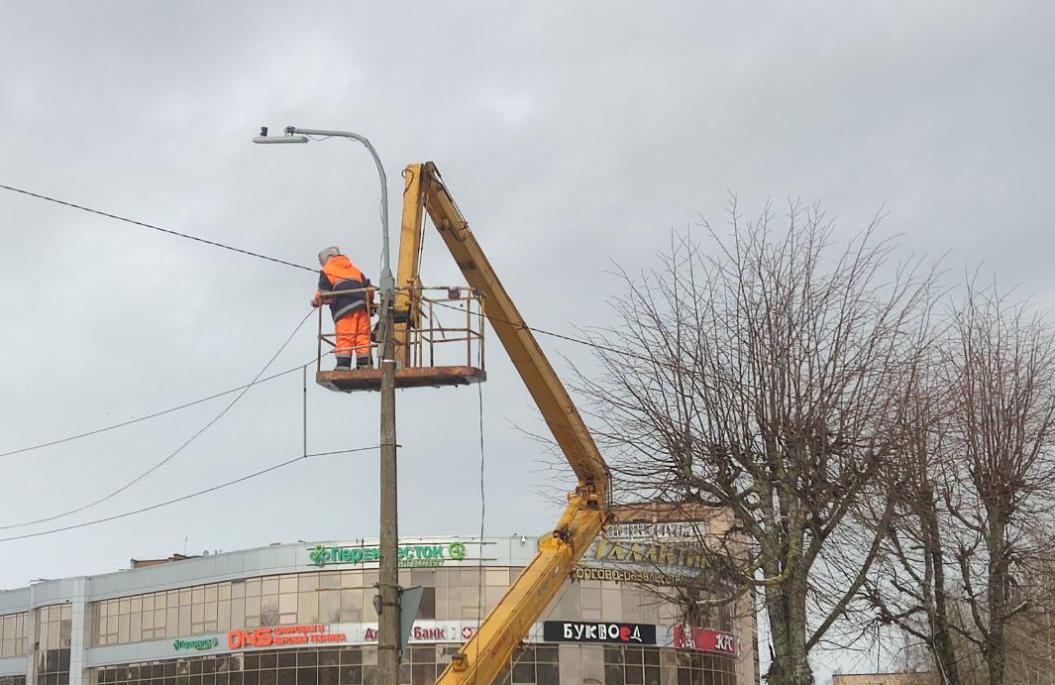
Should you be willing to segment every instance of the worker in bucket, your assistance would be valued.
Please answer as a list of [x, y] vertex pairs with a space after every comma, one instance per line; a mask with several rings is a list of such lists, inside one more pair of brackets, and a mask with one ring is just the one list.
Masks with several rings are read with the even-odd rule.
[[[356, 360], [356, 368], [371, 367], [370, 313], [366, 289], [371, 285], [369, 280], [335, 245], [319, 251], [318, 258], [321, 267], [319, 287], [312, 300], [313, 308], [325, 303], [329, 305], [335, 325], [336, 335], [335, 355], [337, 360], [335, 371], [350, 370], [353, 356]], [[331, 292], [336, 294], [323, 297], [320, 292]]]

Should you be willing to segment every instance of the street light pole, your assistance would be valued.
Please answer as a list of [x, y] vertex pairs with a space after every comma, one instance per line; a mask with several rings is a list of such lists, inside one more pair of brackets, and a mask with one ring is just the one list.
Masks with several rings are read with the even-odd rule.
[[381, 297], [380, 319], [382, 338], [380, 361], [382, 372], [381, 384], [380, 429], [380, 538], [378, 664], [380, 685], [397, 685], [399, 681], [400, 612], [399, 603], [398, 568], [397, 456], [395, 412], [395, 363], [393, 341], [395, 285], [390, 263], [387, 178], [380, 158], [370, 141], [365, 137], [353, 132], [295, 128], [291, 126], [286, 128], [284, 137], [266, 137], [266, 129], [253, 141], [261, 143], [282, 142], [307, 143], [309, 136], [340, 137], [360, 142], [369, 150], [377, 168], [381, 189], [381, 213], [383, 236], [382, 272], [380, 281]]

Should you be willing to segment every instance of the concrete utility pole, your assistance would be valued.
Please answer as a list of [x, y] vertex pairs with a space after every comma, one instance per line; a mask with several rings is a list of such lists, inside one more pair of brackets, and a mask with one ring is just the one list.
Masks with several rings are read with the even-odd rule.
[[394, 301], [393, 290], [386, 290], [382, 297], [382, 369], [381, 392], [380, 536], [380, 563], [379, 584], [381, 601], [378, 642], [379, 683], [386, 685], [399, 683], [400, 614], [398, 584], [398, 530], [395, 398], [395, 362], [393, 350]]
[[309, 136], [340, 137], [358, 141], [368, 149], [376, 165], [381, 185], [381, 213], [383, 236], [382, 274], [380, 279], [381, 299], [380, 319], [382, 338], [380, 361], [382, 371], [380, 419], [380, 541], [378, 654], [379, 684], [384, 685], [397, 685], [399, 681], [400, 616], [398, 574], [397, 454], [395, 412], [395, 363], [393, 341], [395, 285], [390, 263], [387, 180], [382, 163], [375, 149], [368, 139], [354, 132], [306, 129], [289, 126], [282, 137], [267, 137], [265, 128], [253, 141], [260, 143], [308, 143]]

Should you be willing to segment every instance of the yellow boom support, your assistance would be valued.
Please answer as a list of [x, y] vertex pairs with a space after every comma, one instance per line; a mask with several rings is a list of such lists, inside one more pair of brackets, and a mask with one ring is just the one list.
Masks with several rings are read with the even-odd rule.
[[[537, 554], [436, 682], [440, 685], [489, 685], [505, 666], [512, 653], [567, 578], [571, 570], [601, 529], [606, 516], [609, 479], [607, 467], [573, 402], [491, 266], [450, 195], [433, 163], [409, 165], [405, 171], [404, 205], [397, 284], [402, 287], [417, 286], [423, 210], [427, 211], [469, 285], [483, 294], [484, 312], [578, 479], [578, 488], [568, 496], [568, 503], [554, 531], [540, 542]], [[409, 321], [414, 321], [414, 312], [408, 312]]]

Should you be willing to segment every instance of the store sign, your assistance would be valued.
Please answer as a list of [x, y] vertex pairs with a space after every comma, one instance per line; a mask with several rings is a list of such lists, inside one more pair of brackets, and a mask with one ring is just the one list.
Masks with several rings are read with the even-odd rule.
[[543, 640], [551, 642], [589, 642], [652, 645], [656, 644], [656, 625], [620, 623], [605, 623], [558, 621], [546, 621], [543, 625]]
[[709, 629], [691, 628], [683, 626], [674, 626], [673, 631], [673, 645], [677, 648], [686, 648], [695, 650], [733, 655], [737, 653], [734, 635]]
[[[398, 550], [398, 566], [406, 568], [435, 567], [442, 566], [447, 560], [460, 561], [466, 558], [466, 545], [460, 542], [435, 544], [426, 543], [399, 545]], [[313, 565], [321, 567], [334, 564], [359, 564], [376, 563], [380, 561], [380, 546], [329, 546], [318, 545], [309, 551], [309, 557]]]
[[608, 568], [576, 567], [572, 570], [571, 577], [575, 580], [587, 580], [608, 581], [672, 586], [682, 584], [684, 579], [668, 574], [655, 572]]
[[650, 543], [614, 541], [606, 538], [599, 538], [591, 551], [592, 559], [597, 561], [648, 564], [654, 567], [674, 567], [703, 570], [709, 566], [706, 554], [701, 551], [698, 545], [671, 543]]
[[253, 628], [249, 630], [233, 630], [228, 632], [227, 637], [228, 647], [233, 650], [253, 648], [275, 647], [314, 644], [333, 643], [343, 643], [348, 641], [345, 632], [330, 632], [329, 626], [318, 624]]
[[[475, 631], [475, 626], [458, 622], [432, 622], [425, 624], [415, 623], [410, 632], [410, 642], [461, 642], [466, 641], [472, 637]], [[378, 642], [378, 627], [371, 626], [364, 629], [363, 642]]]
[[176, 639], [173, 643], [173, 649], [178, 651], [183, 650], [189, 650], [206, 651], [214, 648], [219, 645], [219, 639], [216, 637], [208, 637], [210, 638], [192, 639]]
[[703, 540], [704, 526], [703, 522], [676, 521], [674, 522], [656, 522], [610, 523], [605, 528], [605, 536], [613, 540], [631, 541], [686, 541]]

